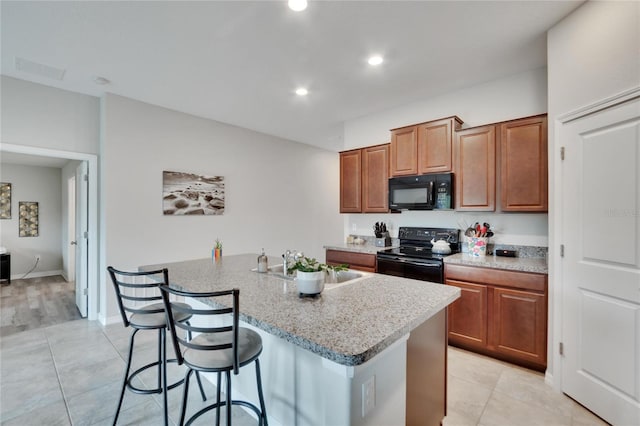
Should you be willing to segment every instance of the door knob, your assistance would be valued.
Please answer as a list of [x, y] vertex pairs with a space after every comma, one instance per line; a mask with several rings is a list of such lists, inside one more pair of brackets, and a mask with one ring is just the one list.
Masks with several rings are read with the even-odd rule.
[[77, 242], [75, 241], [71, 241], [70, 244], [73, 245], [77, 245]]

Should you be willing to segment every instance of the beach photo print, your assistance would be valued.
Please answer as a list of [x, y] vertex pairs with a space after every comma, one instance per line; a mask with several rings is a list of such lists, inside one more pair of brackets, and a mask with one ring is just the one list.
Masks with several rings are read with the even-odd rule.
[[163, 171], [163, 209], [164, 215], [223, 215], [225, 206], [224, 176], [205, 176], [182, 172], [168, 171]]

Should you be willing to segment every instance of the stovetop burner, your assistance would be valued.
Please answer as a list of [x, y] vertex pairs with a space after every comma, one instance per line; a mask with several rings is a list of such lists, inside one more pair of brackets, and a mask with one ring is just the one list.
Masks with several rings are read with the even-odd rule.
[[[397, 256], [405, 258], [440, 260], [449, 255], [459, 252], [459, 229], [439, 228], [405, 227], [400, 227], [399, 232], [400, 246], [378, 252], [378, 254], [385, 255]], [[448, 242], [451, 248], [451, 254], [440, 254], [432, 252], [432, 240], [436, 241], [443, 240]]]

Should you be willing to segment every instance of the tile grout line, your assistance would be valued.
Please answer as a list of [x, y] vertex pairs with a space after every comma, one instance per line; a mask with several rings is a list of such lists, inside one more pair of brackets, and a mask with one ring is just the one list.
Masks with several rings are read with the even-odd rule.
[[68, 403], [66, 396], [61, 383], [60, 375], [56, 361], [53, 352], [48, 332], [46, 331], [51, 327], [47, 327], [43, 330], [45, 335], [49, 349], [49, 350], [54, 369], [56, 374], [56, 378], [58, 382], [58, 386], [64, 402], [65, 408], [70, 425], [73, 425]]

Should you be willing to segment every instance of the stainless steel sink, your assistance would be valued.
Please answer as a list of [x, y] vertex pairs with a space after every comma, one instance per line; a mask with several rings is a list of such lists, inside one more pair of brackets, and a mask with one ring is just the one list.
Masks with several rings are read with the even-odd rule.
[[[328, 274], [325, 281], [325, 290], [329, 290], [335, 288], [358, 281], [362, 279], [367, 278], [373, 274], [371, 273], [352, 270], [346, 270]], [[295, 275], [285, 275], [282, 264], [268, 266], [267, 274], [287, 280], [295, 280]], [[257, 272], [257, 268], [254, 268], [250, 271]]]
[[[278, 276], [278, 277], [289, 280], [294, 280], [295, 276], [296, 275], [285, 275], [284, 272], [283, 264], [279, 264], [277, 265], [273, 265], [268, 267], [267, 273], [270, 275]], [[254, 268], [250, 271], [257, 272], [257, 268]]]

